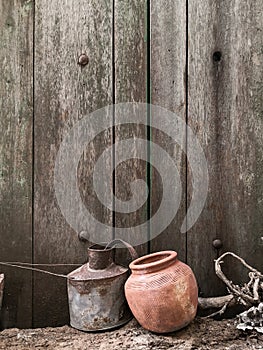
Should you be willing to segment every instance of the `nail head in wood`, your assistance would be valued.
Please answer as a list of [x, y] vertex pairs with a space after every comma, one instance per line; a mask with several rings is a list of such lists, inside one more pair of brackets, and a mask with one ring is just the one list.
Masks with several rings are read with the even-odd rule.
[[78, 59], [78, 64], [84, 67], [85, 66], [89, 63], [89, 59], [87, 55], [83, 53], [83, 54], [80, 55]]
[[221, 249], [223, 245], [221, 240], [220, 239], [217, 239], [213, 240], [212, 244], [215, 249]]

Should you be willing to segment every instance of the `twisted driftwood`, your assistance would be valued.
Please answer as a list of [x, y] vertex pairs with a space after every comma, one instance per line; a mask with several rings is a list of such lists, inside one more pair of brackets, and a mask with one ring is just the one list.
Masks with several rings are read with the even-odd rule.
[[[200, 309], [216, 308], [220, 308], [220, 310], [208, 316], [208, 317], [212, 317], [219, 314], [220, 315], [224, 313], [227, 307], [239, 304], [243, 305], [248, 308], [259, 305], [263, 300], [263, 277], [262, 273], [246, 263], [244, 259], [231, 252], [226, 252], [217, 259], [215, 261], [215, 272], [218, 277], [226, 284], [229, 294], [225, 296], [220, 297], [206, 298], [199, 298], [198, 300]], [[226, 277], [221, 268], [222, 260], [226, 255], [230, 255], [238, 260], [250, 271], [248, 275], [249, 277], [249, 282], [241, 286], [235, 284]]]
[[0, 274], [0, 309], [1, 311], [2, 303], [3, 296], [4, 282], [4, 274]]

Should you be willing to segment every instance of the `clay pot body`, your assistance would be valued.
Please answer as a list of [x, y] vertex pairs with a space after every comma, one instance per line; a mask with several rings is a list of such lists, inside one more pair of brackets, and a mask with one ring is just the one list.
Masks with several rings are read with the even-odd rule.
[[194, 318], [196, 314], [198, 302], [198, 290], [195, 277], [190, 267], [181, 262], [177, 258], [177, 253], [173, 251], [163, 251], [144, 256], [133, 261], [130, 265], [132, 273], [125, 284], [125, 294], [131, 311], [142, 327], [148, 330], [159, 333], [168, 333], [182, 328], [189, 324]]

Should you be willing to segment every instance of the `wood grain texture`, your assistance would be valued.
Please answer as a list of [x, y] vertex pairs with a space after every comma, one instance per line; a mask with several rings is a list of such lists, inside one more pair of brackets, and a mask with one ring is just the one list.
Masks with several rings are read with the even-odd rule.
[[[262, 243], [263, 189], [262, 85], [263, 71], [262, 65], [263, 23], [260, 0], [248, 3], [240, 0], [188, 1], [188, 14], [185, 2], [177, 0], [152, 0], [150, 11], [151, 28], [147, 27], [147, 1], [103, 0], [63, 0], [59, 1], [39, 0], [0, 0], [0, 208], [0, 261], [12, 260], [45, 264], [52, 263], [83, 263], [86, 259], [86, 245], [78, 240], [77, 234], [67, 223], [58, 206], [54, 190], [54, 169], [56, 156], [62, 140], [69, 130], [87, 114], [112, 103], [129, 102], [146, 102], [147, 88], [151, 88], [151, 102], [174, 112], [190, 125], [202, 145], [208, 162], [209, 192], [205, 207], [199, 219], [185, 236], [180, 230], [186, 211], [186, 202], [190, 204], [193, 177], [186, 156], [176, 142], [160, 131], [152, 129], [151, 140], [161, 146], [174, 160], [180, 174], [183, 194], [180, 208], [175, 218], [162, 234], [152, 240], [150, 246], [151, 251], [173, 249], [193, 268], [203, 296], [225, 294], [225, 288], [214, 273], [214, 260], [219, 254], [229, 250], [239, 255], [260, 270], [263, 265]], [[0, 268], [5, 274], [5, 291], [2, 311], [2, 327], [32, 327], [37, 327], [62, 325], [69, 322], [66, 285], [65, 280], [36, 273], [29, 272], [10, 268]], [[84, 151], [78, 167], [78, 183], [81, 196], [90, 212], [100, 221], [118, 227], [130, 227], [145, 222], [149, 208], [152, 216], [157, 210], [162, 198], [162, 181], [169, 181], [169, 176], [162, 180], [155, 169], [151, 168], [151, 207], [145, 205], [131, 214], [115, 213], [114, 223], [112, 213], [100, 203], [94, 191], [92, 180], [94, 164], [103, 151], [113, 143], [113, 132], [108, 130], [96, 137]], [[130, 184], [137, 179], [147, 180], [147, 167], [145, 162], [138, 159], [141, 150], [135, 145], [135, 138], [148, 138], [145, 126], [128, 125], [115, 128], [116, 153], [119, 141], [129, 138], [134, 139], [134, 144], [131, 148], [132, 159], [118, 166], [115, 172], [115, 195], [123, 201], [130, 199], [132, 194]], [[225, 261], [224, 271], [230, 279], [240, 283], [247, 274], [240, 265], [231, 265], [231, 261]], [[83, 52], [89, 56], [89, 64], [84, 67], [78, 66], [78, 58]], [[150, 39], [150, 82], [147, 78], [147, 48]], [[124, 250], [118, 253], [118, 261], [127, 264], [128, 253]], [[220, 251], [213, 248], [212, 243], [215, 238], [221, 239], [223, 247]], [[147, 243], [137, 246], [138, 255], [147, 254]], [[49, 269], [58, 273], [68, 273], [73, 267]], [[32, 203], [32, 169], [34, 173], [34, 203]], [[34, 57], [34, 102], [33, 97], [33, 53]], [[140, 232], [146, 239], [151, 232]], [[32, 205], [34, 229], [32, 233]], [[146, 38], [149, 29], [152, 37]], [[114, 156], [107, 161], [114, 162]], [[187, 142], [182, 136], [182, 143]]]
[[[77, 233], [69, 227], [58, 206], [54, 191], [54, 168], [56, 155], [62, 140], [65, 135], [75, 123], [89, 113], [112, 103], [112, 1], [94, 0], [89, 1], [81, 0], [66, 0], [60, 1], [36, 0], [35, 23], [35, 190], [34, 217], [34, 260], [38, 263], [83, 263], [86, 259], [86, 246], [78, 240]], [[68, 324], [68, 307], [65, 281], [35, 274], [34, 293], [34, 327]], [[104, 148], [111, 143], [111, 134], [108, 132], [97, 137], [87, 147], [79, 164], [78, 174], [79, 182], [79, 189], [86, 206], [95, 216], [106, 223], [111, 224], [111, 213], [101, 206], [94, 192], [92, 181], [92, 174], [95, 161]], [[78, 66], [78, 56], [85, 52], [89, 58], [89, 64], [84, 67]], [[72, 268], [56, 271], [67, 273]]]
[[[146, 18], [147, 14], [147, 5], [145, 0], [133, 2], [128, 2], [124, 0], [115, 0], [115, 14], [115, 44], [114, 48], [115, 54], [115, 103], [128, 102], [146, 102], [147, 70], [147, 44], [146, 40], [147, 26]], [[130, 150], [131, 159], [127, 160], [116, 167], [115, 176], [115, 191], [117, 198], [123, 201], [128, 201], [132, 195], [130, 184], [137, 179], [141, 179], [147, 182], [147, 163], [140, 159], [140, 152], [144, 153], [147, 157], [147, 149], [136, 146], [136, 139], [140, 138], [147, 139], [146, 126], [131, 124], [129, 125], [117, 126], [115, 130], [115, 152], [121, 152], [121, 147], [117, 144], [122, 140], [129, 139], [133, 140]], [[133, 227], [147, 221], [147, 200], [142, 207], [136, 211], [128, 214], [116, 212], [115, 219], [115, 227]], [[147, 231], [135, 233], [132, 229], [132, 236], [137, 235], [138, 241], [145, 241], [145, 244], [140, 244], [135, 248], [140, 256], [147, 253], [147, 239], [148, 235]], [[128, 260], [127, 252], [123, 251], [118, 255], [118, 260], [126, 265]], [[115, 119], [117, 124], [120, 117], [116, 111]], [[123, 237], [123, 239], [129, 242], [131, 237]], [[145, 123], [147, 119], [147, 114], [145, 114]]]
[[[32, 213], [31, 209], [32, 197], [32, 131], [33, 109], [33, 84], [32, 80], [33, 64], [33, 6], [32, 1], [24, 1], [20, 0], [10, 1], [0, 0], [0, 73], [1, 77], [0, 84], [0, 233], [1, 237], [0, 252], [0, 261], [17, 261], [32, 262]], [[4, 300], [1, 321], [3, 327], [30, 327], [32, 316], [32, 277], [31, 272], [19, 270], [12, 268], [4, 268], [0, 267], [0, 271], [5, 273], [5, 283]]]
[[[261, 270], [263, 263], [262, 244], [260, 240], [262, 236], [263, 192], [262, 154], [263, 149], [262, 124], [262, 64], [262, 29], [261, 1], [256, 0], [251, 3], [233, 0], [231, 1], [209, 1], [189, 2], [189, 124], [193, 129], [200, 141], [207, 156], [209, 176], [209, 191], [206, 205], [198, 221], [188, 234], [188, 260], [198, 278], [199, 284], [204, 295], [217, 295], [224, 292], [224, 287], [214, 274], [214, 261], [218, 253], [230, 250], [244, 258], [250, 264]], [[246, 273], [241, 266], [237, 266], [226, 262], [225, 273], [236, 282], [241, 282]], [[223, 249], [217, 252], [212, 246], [213, 238], [220, 238], [223, 243]]]
[[[185, 69], [186, 63], [186, 5], [180, 1], [168, 0], [169, 1], [160, 0], [162, 1], [153, 0], [151, 3], [151, 103], [165, 108], [173, 112], [179, 117], [186, 121]], [[180, 230], [185, 214], [185, 188], [186, 166], [185, 155], [180, 146], [163, 132], [152, 129], [152, 141], [161, 146], [173, 159], [180, 175], [182, 186], [182, 193], [181, 204], [176, 216], [169, 226], [157, 237], [151, 242], [151, 251], [165, 250], [168, 249], [176, 250], [180, 259], [185, 262], [186, 256], [186, 235], [181, 233]], [[152, 177], [151, 210], [152, 214], [157, 210], [160, 203], [162, 194], [161, 189], [162, 186], [161, 181], [169, 181], [169, 173], [165, 179], [160, 179], [153, 170]], [[181, 144], [185, 144], [186, 141], [182, 134]], [[164, 163], [161, 166], [165, 168], [168, 165]]]

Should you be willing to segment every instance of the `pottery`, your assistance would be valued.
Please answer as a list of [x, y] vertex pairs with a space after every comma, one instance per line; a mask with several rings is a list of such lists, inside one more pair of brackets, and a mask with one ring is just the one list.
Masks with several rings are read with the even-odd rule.
[[156, 253], [150, 254], [134, 260], [129, 266], [132, 273], [125, 284], [125, 295], [131, 310], [133, 314], [142, 327], [153, 332], [160, 333], [166, 333], [178, 330], [186, 326], [195, 318], [198, 302], [198, 289], [195, 277], [190, 267], [178, 260], [176, 251], [162, 251]]

